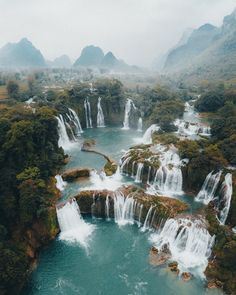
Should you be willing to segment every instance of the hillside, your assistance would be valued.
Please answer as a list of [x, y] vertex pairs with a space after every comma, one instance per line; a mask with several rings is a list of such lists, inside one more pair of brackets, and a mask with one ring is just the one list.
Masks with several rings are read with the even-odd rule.
[[24, 38], [17, 43], [9, 43], [0, 49], [0, 67], [12, 68], [21, 67], [31, 68], [34, 67], [44, 67], [46, 64], [43, 56], [40, 51], [36, 48], [34, 46], [28, 39]]
[[210, 24], [206, 24], [193, 31], [185, 45], [179, 46], [170, 51], [165, 62], [164, 71], [169, 74], [174, 73], [179, 73], [185, 76], [191, 77], [196, 79], [200, 78], [209, 79], [207, 78], [224, 79], [229, 79], [236, 75], [236, 10], [230, 15], [225, 17], [221, 27], [216, 27]]

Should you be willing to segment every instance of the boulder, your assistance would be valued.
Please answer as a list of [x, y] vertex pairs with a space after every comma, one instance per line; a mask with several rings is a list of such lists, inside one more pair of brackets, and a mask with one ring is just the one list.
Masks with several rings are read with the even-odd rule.
[[85, 177], [89, 177], [90, 175], [90, 169], [86, 168], [75, 168], [68, 170], [63, 173], [62, 176], [63, 180], [66, 181], [70, 182], [75, 180], [79, 178]]
[[152, 247], [149, 254], [149, 263], [154, 266], [158, 266], [164, 264], [171, 258], [171, 254], [169, 249], [167, 245], [161, 250], [156, 249], [158, 248]]
[[174, 262], [169, 263], [168, 266], [172, 272], [176, 272], [179, 273], [178, 264], [175, 260]]
[[183, 272], [181, 275], [182, 280], [184, 281], [188, 281], [192, 278], [192, 274], [191, 274], [188, 272]]

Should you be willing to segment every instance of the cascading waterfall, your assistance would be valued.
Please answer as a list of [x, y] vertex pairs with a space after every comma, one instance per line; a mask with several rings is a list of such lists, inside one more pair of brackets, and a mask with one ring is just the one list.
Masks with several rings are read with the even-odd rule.
[[142, 229], [142, 231], [145, 231], [150, 228], [151, 224], [151, 218], [152, 214], [153, 206], [150, 206], [150, 207], [146, 216]]
[[122, 177], [118, 166], [116, 173], [110, 176], [107, 176], [104, 171], [99, 172], [95, 170], [95, 169], [90, 172], [90, 180], [91, 184], [89, 186], [81, 188], [83, 189], [81, 190], [101, 190], [106, 189], [111, 191], [115, 191], [117, 189], [123, 184], [122, 181]]
[[67, 182], [63, 181], [62, 177], [61, 175], [57, 175], [55, 176], [56, 182], [56, 186], [58, 190], [63, 191], [65, 188], [67, 184]]
[[105, 127], [104, 118], [104, 116], [101, 104], [101, 97], [98, 98], [97, 108], [98, 112], [97, 113], [97, 127]]
[[142, 127], [143, 125], [142, 118], [141, 116], [138, 120], [138, 124], [137, 131], [142, 132]]
[[144, 164], [142, 163], [138, 163], [136, 176], [135, 179], [136, 184], [137, 183], [141, 183], [142, 182], [142, 178], [140, 177], [142, 177], [142, 173]]
[[114, 193], [114, 217], [115, 221], [118, 225], [133, 224], [135, 220], [134, 217], [135, 212], [136, 202], [133, 198], [128, 196], [126, 198], [123, 193], [119, 191], [118, 191]]
[[91, 112], [91, 108], [90, 103], [88, 99], [85, 99], [84, 102], [85, 115], [86, 119], [86, 128], [92, 128], [92, 123]]
[[125, 159], [122, 163], [120, 167], [120, 173], [123, 174], [124, 173], [124, 169], [125, 167], [128, 168], [129, 160], [130, 162], [131, 157], [129, 157], [125, 158]]
[[153, 192], [171, 194], [182, 194], [182, 188], [183, 180], [181, 168], [182, 164], [182, 162], [179, 157], [177, 153], [177, 150], [173, 147], [172, 147], [167, 151], [163, 151], [161, 145], [159, 148], [161, 153], [159, 158], [161, 163], [160, 167], [157, 170], [154, 179], [153, 183], [150, 189], [147, 190], [147, 192], [153, 194]]
[[195, 199], [195, 200], [203, 203], [207, 205], [208, 203], [214, 199], [215, 193], [219, 183], [222, 172], [223, 171], [220, 171], [214, 174], [212, 170], [207, 176], [205, 180], [201, 189]]
[[[58, 131], [59, 135], [58, 146], [61, 147], [66, 150], [66, 149], [70, 149], [72, 147], [72, 143], [77, 141], [79, 136], [83, 131], [81, 127], [79, 119], [75, 111], [74, 110], [69, 108], [69, 112], [65, 114], [65, 119], [61, 114], [57, 117], [56, 118], [58, 122]], [[71, 137], [72, 141], [70, 139]]]
[[59, 135], [58, 146], [61, 147], [66, 150], [67, 148], [68, 150], [71, 146], [71, 142], [67, 133], [67, 132], [64, 120], [62, 116], [63, 115], [60, 115], [57, 117], [56, 118], [58, 122], [58, 131]]
[[61, 232], [59, 236], [61, 240], [64, 240], [68, 242], [77, 242], [83, 246], [83, 247], [87, 248], [88, 246], [89, 239], [94, 229], [94, 226], [90, 224], [87, 224], [83, 219], [81, 215], [79, 207], [75, 199], [71, 199], [61, 207], [56, 207], [58, 221], [60, 228]]
[[110, 198], [108, 194], [106, 197], [105, 205], [106, 217], [109, 222], [110, 219], [110, 214], [109, 216], [110, 210]]
[[70, 113], [70, 117], [74, 124], [76, 129], [77, 136], [79, 136], [82, 132], [83, 134], [83, 132], [80, 122], [78, 115], [76, 113], [73, 109], [69, 108]]
[[154, 132], [159, 130], [159, 126], [158, 126], [155, 124], [154, 124], [150, 126], [145, 132], [142, 139], [142, 143], [145, 144], [151, 144], [152, 142], [152, 135]]
[[125, 112], [123, 124], [123, 128], [121, 129], [126, 130], [130, 129], [129, 128], [129, 119], [132, 107], [133, 105], [133, 107], [136, 111], [136, 107], [131, 99], [127, 99], [127, 101], [125, 107]]
[[150, 182], [150, 176], [151, 170], [151, 166], [149, 166], [148, 169], [147, 183], [149, 186]]
[[230, 208], [231, 200], [233, 191], [232, 186], [232, 175], [231, 173], [227, 173], [225, 176], [225, 179], [223, 183], [222, 184], [221, 188], [218, 199], [219, 197], [218, 212], [217, 217], [220, 223], [220, 224], [224, 225], [227, 219]]
[[159, 231], [161, 232], [156, 233], [151, 236], [151, 241], [154, 245], [160, 251], [165, 248], [168, 247], [172, 256], [172, 260], [178, 262], [178, 267], [181, 272], [187, 271], [193, 273], [198, 276], [204, 276], [204, 272], [208, 262], [214, 242], [214, 236], [211, 236], [207, 230], [204, 223], [200, 220], [191, 220], [187, 218], [181, 218], [177, 219], [169, 219], [165, 222], [164, 227]]
[[142, 214], [143, 204], [138, 204], [139, 209], [138, 207], [139, 212], [138, 217], [138, 226], [140, 227], [141, 226], [141, 222]]
[[178, 128], [177, 133], [181, 135], [190, 136], [198, 135], [209, 136], [211, 135], [211, 129], [209, 126], [205, 126], [199, 123], [197, 123], [187, 122], [183, 120], [177, 119], [176, 121], [175, 119], [174, 125]]

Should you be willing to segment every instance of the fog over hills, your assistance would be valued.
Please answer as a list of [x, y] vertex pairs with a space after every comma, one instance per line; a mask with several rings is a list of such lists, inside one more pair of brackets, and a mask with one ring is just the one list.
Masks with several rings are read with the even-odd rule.
[[44, 58], [41, 52], [36, 48], [34, 46], [27, 38], [23, 38], [17, 43], [9, 43], [4, 46], [0, 49], [0, 66], [9, 68], [14, 67], [45, 67], [46, 63]]
[[192, 32], [185, 44], [182, 44], [169, 51], [166, 58], [163, 69], [165, 73], [182, 73], [185, 71], [187, 75], [191, 74], [196, 76], [199, 75], [207, 77], [211, 75], [217, 78], [229, 78], [236, 75], [236, 9], [231, 14], [225, 17], [222, 26], [218, 27], [209, 24], [205, 24]]

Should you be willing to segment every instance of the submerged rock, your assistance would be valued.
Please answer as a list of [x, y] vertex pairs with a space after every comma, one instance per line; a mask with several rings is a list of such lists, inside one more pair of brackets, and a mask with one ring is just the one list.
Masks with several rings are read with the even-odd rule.
[[149, 263], [154, 266], [158, 266], [166, 263], [171, 257], [171, 253], [168, 247], [168, 245], [165, 246], [160, 252], [157, 248], [153, 247], [151, 249], [149, 255]]
[[185, 281], [190, 281], [188, 280], [192, 279], [193, 275], [191, 273], [187, 272], [183, 272], [181, 275], [182, 280]]
[[179, 273], [178, 264], [175, 260], [174, 262], [169, 263], [168, 266], [172, 272], [176, 272]]

